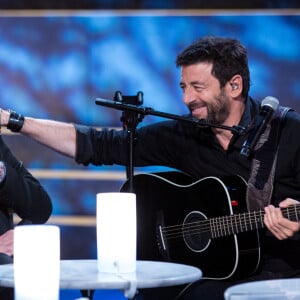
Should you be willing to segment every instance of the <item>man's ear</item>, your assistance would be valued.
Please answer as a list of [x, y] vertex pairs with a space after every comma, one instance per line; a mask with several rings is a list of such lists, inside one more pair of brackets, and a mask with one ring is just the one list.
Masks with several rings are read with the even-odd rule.
[[231, 87], [232, 93], [233, 93], [232, 96], [235, 97], [239, 96], [242, 92], [243, 85], [242, 78], [240, 75], [237, 75], [233, 76], [229, 82], [229, 83]]

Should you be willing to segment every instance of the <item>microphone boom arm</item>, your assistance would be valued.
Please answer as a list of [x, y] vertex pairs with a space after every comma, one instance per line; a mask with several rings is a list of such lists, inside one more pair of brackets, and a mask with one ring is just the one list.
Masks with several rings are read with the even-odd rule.
[[121, 102], [99, 98], [96, 98], [95, 104], [116, 109], [123, 111], [130, 111], [135, 112], [143, 116], [148, 115], [152, 115], [170, 119], [182, 121], [192, 123], [200, 127], [209, 127], [218, 128], [230, 131], [235, 134], [242, 134], [246, 133], [246, 128], [242, 126], [236, 125], [231, 127], [223, 125], [212, 124], [207, 121], [203, 119], [199, 119], [191, 117], [180, 116], [173, 114], [157, 111], [156, 111], [150, 107], [146, 107], [138, 106], [130, 104], [125, 104]]

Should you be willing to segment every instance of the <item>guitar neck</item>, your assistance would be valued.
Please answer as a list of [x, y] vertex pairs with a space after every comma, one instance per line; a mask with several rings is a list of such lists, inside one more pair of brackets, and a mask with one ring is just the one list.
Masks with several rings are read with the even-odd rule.
[[[262, 209], [261, 211], [257, 211], [231, 215], [209, 219], [211, 231], [211, 238], [216, 238], [230, 235], [259, 229], [264, 227], [264, 212]], [[284, 217], [292, 221], [300, 221], [300, 205], [294, 205], [281, 209], [281, 211]]]

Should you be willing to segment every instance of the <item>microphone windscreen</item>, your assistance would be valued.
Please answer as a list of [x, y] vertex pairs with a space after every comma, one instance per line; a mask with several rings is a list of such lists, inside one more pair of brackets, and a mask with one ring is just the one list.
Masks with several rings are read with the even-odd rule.
[[279, 106], [279, 102], [277, 98], [270, 96], [268, 96], [262, 100], [261, 105], [262, 106], [267, 106], [271, 107], [274, 111], [277, 110], [278, 106]]

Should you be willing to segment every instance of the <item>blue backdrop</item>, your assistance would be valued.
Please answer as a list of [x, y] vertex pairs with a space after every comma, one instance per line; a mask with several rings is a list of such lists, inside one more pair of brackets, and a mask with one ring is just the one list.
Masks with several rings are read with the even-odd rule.
[[[189, 44], [198, 38], [207, 35], [217, 35], [237, 38], [248, 48], [251, 76], [251, 95], [259, 100], [269, 95], [278, 98], [281, 104], [299, 110], [300, 88], [300, 16], [299, 12], [287, 15], [278, 11], [274, 14], [254, 13], [212, 11], [205, 16], [200, 10], [189, 14], [185, 11], [167, 11], [101, 12], [70, 11], [54, 15], [45, 11], [26, 14], [17, 11], [9, 16], [0, 16], [0, 88], [1, 92], [0, 107], [11, 108], [25, 115], [86, 124], [99, 127], [104, 126], [121, 126], [120, 111], [95, 105], [96, 97], [112, 99], [116, 90], [120, 90], [124, 95], [134, 95], [139, 91], [144, 92], [144, 106], [151, 107], [156, 110], [176, 114], [182, 114], [188, 112], [181, 101], [181, 91], [179, 87], [179, 71], [175, 66], [176, 55]], [[72, 215], [95, 216], [95, 193], [118, 190], [123, 180], [104, 180], [64, 179], [51, 177], [40, 179], [54, 201], [54, 215]], [[119, 172], [125, 169], [115, 166], [109, 167], [79, 166], [70, 159], [55, 153], [23, 137], [15, 136], [5, 136], [6, 140], [11, 146], [15, 154], [32, 170], [89, 170], [103, 172]], [[62, 225], [63, 235], [62, 258], [96, 258], [95, 227], [76, 228]], [[158, 121], [157, 117], [146, 116], [140, 126]]]

